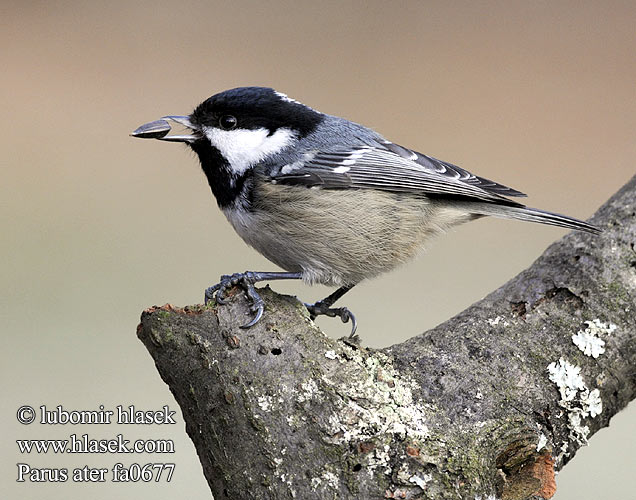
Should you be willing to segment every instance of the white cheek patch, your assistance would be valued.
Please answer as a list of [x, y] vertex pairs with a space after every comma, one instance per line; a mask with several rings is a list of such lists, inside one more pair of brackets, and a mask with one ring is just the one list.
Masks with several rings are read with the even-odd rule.
[[211, 127], [203, 127], [203, 132], [210, 142], [212, 146], [216, 147], [228, 162], [232, 171], [239, 175], [268, 156], [279, 152], [292, 143], [296, 136], [289, 128], [279, 128], [274, 134], [270, 135], [268, 129], [262, 128], [252, 130], [246, 129], [223, 130]]

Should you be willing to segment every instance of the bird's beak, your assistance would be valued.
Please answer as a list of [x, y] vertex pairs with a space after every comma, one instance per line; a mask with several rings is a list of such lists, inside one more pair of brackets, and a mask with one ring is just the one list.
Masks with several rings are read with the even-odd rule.
[[198, 136], [194, 134], [188, 135], [174, 135], [170, 136], [166, 135], [171, 131], [171, 125], [167, 122], [171, 121], [179, 124], [196, 133], [197, 128], [191, 122], [188, 116], [165, 116], [160, 119], [140, 126], [130, 134], [132, 137], [156, 139], [166, 141], [191, 143], [198, 139]]

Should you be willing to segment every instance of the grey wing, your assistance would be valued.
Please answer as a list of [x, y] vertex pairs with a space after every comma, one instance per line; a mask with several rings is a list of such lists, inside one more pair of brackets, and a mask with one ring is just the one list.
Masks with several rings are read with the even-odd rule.
[[498, 194], [503, 196], [518, 197], [526, 197], [524, 193], [482, 177], [477, 176], [462, 168], [452, 164], [403, 147], [388, 141], [381, 142], [385, 148], [404, 158], [407, 158], [429, 170], [434, 171], [442, 175], [456, 178], [466, 183], [476, 186], [489, 192]]
[[358, 188], [452, 197], [463, 197], [504, 204], [519, 205], [503, 196], [525, 196], [523, 193], [489, 180], [474, 175], [459, 167], [407, 149], [387, 141], [383, 141], [376, 144], [346, 149], [310, 153], [302, 160], [286, 165], [271, 175], [272, 182], [289, 185], [300, 185], [330, 189]]

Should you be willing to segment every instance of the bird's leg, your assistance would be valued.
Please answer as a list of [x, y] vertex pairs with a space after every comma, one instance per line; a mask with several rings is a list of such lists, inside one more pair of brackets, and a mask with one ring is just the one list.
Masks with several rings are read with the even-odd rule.
[[357, 323], [354, 315], [346, 307], [334, 308], [331, 307], [334, 303], [350, 290], [352, 289], [354, 285], [347, 285], [339, 288], [327, 297], [313, 304], [305, 304], [305, 305], [309, 312], [312, 320], [321, 315], [325, 315], [331, 317], [340, 317], [343, 323], [347, 323], [350, 319], [352, 323], [352, 329], [349, 338], [354, 338], [357, 327]]
[[240, 327], [244, 329], [254, 326], [262, 317], [264, 310], [264, 302], [254, 287], [255, 283], [262, 281], [289, 279], [302, 279], [302, 273], [298, 272], [255, 272], [247, 271], [243, 273], [235, 273], [231, 275], [223, 275], [219, 283], [206, 289], [204, 299], [206, 304], [215, 299], [217, 304], [221, 305], [226, 303], [225, 296], [228, 290], [235, 286], [240, 286], [245, 292], [251, 304], [250, 308], [254, 315], [253, 319], [246, 324]]

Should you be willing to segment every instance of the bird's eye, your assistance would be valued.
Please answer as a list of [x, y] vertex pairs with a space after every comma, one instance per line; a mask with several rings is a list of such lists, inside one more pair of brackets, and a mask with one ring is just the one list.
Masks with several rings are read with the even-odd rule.
[[237, 123], [237, 118], [231, 115], [223, 115], [219, 120], [219, 124], [222, 129], [226, 130], [230, 130], [236, 127]]

